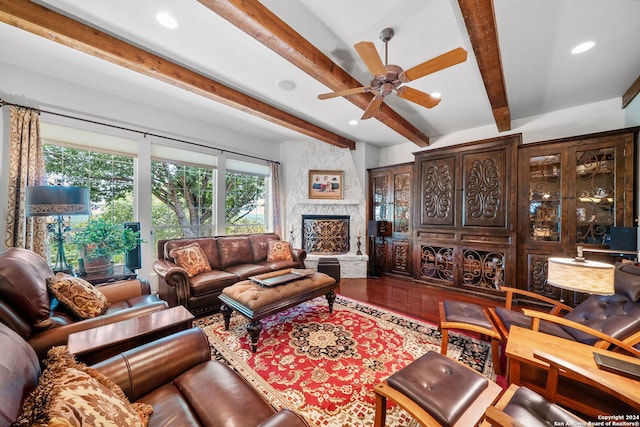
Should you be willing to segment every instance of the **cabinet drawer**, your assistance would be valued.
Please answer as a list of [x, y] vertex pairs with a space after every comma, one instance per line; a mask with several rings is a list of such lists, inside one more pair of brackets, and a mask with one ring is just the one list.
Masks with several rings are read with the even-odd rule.
[[463, 234], [461, 237], [463, 241], [468, 242], [480, 242], [485, 243], [506, 244], [511, 244], [511, 236], [487, 236], [468, 234]]
[[436, 232], [429, 232], [419, 231], [417, 234], [418, 239], [431, 240], [447, 240], [452, 241], [456, 240], [456, 233]]

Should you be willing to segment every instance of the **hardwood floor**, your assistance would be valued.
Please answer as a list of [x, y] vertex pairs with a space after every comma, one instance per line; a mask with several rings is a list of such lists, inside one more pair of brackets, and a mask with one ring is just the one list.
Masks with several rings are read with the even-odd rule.
[[485, 307], [493, 307], [497, 305], [504, 305], [503, 301], [480, 297], [414, 282], [410, 279], [399, 278], [392, 276], [383, 276], [378, 279], [341, 279], [337, 293], [346, 297], [360, 301], [369, 303], [437, 324], [438, 320], [438, 302], [446, 300], [454, 300], [475, 303]]

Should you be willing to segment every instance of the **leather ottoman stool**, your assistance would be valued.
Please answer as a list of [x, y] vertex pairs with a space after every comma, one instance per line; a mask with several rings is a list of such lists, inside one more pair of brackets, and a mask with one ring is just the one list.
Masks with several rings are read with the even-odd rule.
[[387, 380], [375, 386], [376, 402], [375, 427], [384, 427], [386, 415], [387, 398], [392, 400], [411, 415], [414, 419], [426, 427], [443, 426], [467, 427], [477, 425], [484, 415], [486, 408], [494, 403], [502, 391], [501, 387], [471, 368], [436, 352], [430, 351], [391, 376]]
[[339, 283], [340, 279], [340, 264], [337, 258], [331, 257], [320, 257], [318, 262], [317, 271], [328, 275], [336, 280], [336, 283]]
[[500, 348], [501, 336], [490, 320], [488, 315], [482, 307], [476, 304], [453, 301], [444, 301], [439, 303], [439, 311], [440, 319], [439, 328], [442, 334], [441, 354], [446, 355], [448, 346], [448, 333], [449, 329], [465, 330], [479, 333], [483, 336], [490, 338], [493, 366], [494, 371], [498, 376], [501, 372], [500, 355]]

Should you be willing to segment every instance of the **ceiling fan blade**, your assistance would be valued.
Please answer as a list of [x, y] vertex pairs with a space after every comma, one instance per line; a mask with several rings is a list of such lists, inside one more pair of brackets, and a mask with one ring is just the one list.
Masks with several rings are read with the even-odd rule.
[[400, 77], [401, 81], [406, 82], [418, 79], [427, 75], [457, 64], [466, 61], [467, 57], [467, 51], [462, 48], [457, 48], [433, 58], [411, 68], [405, 71], [403, 76]]
[[318, 95], [318, 99], [325, 100], [323, 99], [328, 99], [336, 97], [344, 96], [348, 96], [361, 93], [365, 93], [370, 91], [371, 87], [367, 86], [368, 87], [360, 87], [342, 90]]
[[403, 86], [397, 90], [397, 95], [402, 98], [428, 108], [432, 108], [439, 104], [442, 99], [434, 97], [429, 94], [413, 88]]
[[370, 102], [363, 115], [360, 120], [365, 120], [370, 118], [372, 117], [378, 112], [381, 105], [383, 101], [383, 97], [374, 97], [371, 102]]
[[362, 41], [363, 42], [355, 43], [354, 47], [358, 54], [373, 76], [381, 76], [386, 75], [386, 70], [384, 65], [375, 47], [374, 43], [370, 42]]

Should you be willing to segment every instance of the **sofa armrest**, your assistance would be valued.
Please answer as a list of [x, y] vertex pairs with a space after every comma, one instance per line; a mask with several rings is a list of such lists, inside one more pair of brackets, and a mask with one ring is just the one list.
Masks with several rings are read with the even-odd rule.
[[138, 296], [150, 294], [150, 286], [148, 281], [143, 279], [133, 279], [129, 280], [125, 280], [111, 283], [99, 284], [96, 285], [96, 289], [100, 291], [107, 299], [107, 301], [112, 302], [124, 301]]
[[296, 413], [288, 409], [282, 409], [258, 425], [257, 427], [309, 427], [309, 425], [303, 417]]
[[306, 250], [297, 248], [292, 248], [292, 254], [294, 258], [294, 260], [298, 262], [300, 268], [305, 268], [305, 266], [304, 262], [307, 256], [307, 254]]
[[200, 364], [211, 360], [209, 342], [203, 331], [198, 326], [171, 335], [127, 351], [100, 362], [92, 366], [110, 378], [120, 386], [131, 401], [135, 401], [155, 389], [170, 382], [184, 372]]
[[184, 276], [184, 278], [188, 278], [186, 270], [179, 266], [175, 263], [171, 261], [163, 259], [157, 259], [153, 262], [152, 267], [153, 271], [160, 277], [164, 279], [169, 285], [175, 286], [175, 283], [181, 280], [174, 279], [174, 276]]
[[[33, 335], [28, 341], [36, 352], [40, 360], [44, 359], [48, 350], [54, 346], [67, 344], [68, 336], [73, 333], [120, 321], [163, 310], [167, 308], [167, 302], [158, 299], [157, 300], [141, 305], [119, 310], [111, 314], [101, 315], [90, 319], [82, 320], [48, 329]], [[148, 298], [155, 298], [155, 295]]]

